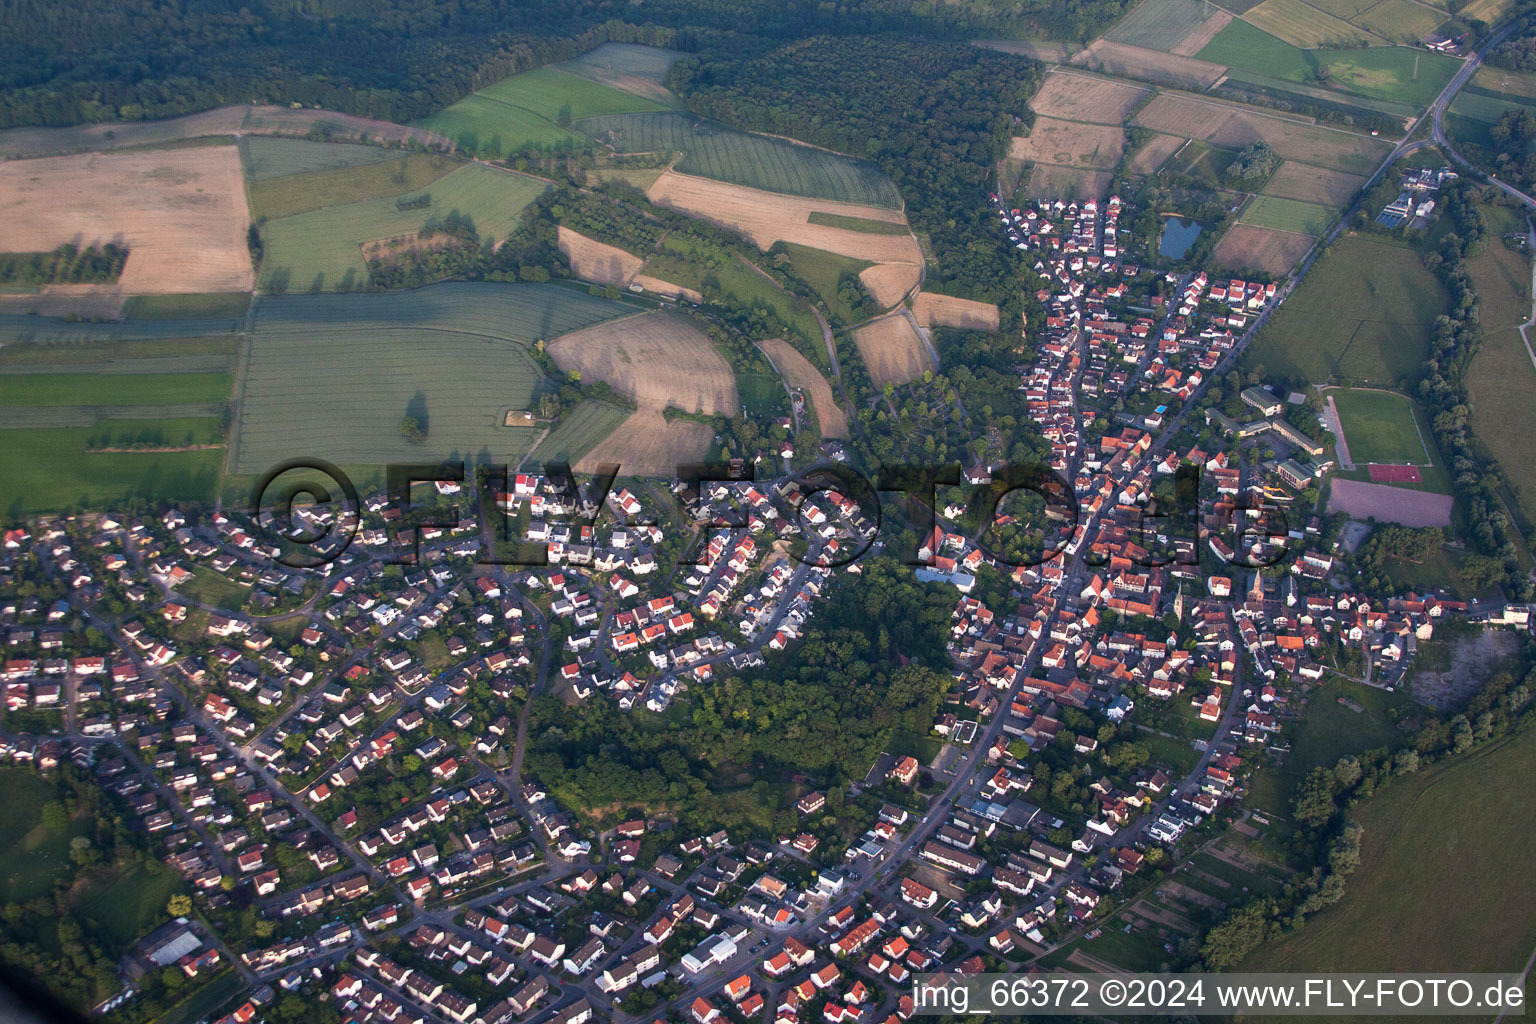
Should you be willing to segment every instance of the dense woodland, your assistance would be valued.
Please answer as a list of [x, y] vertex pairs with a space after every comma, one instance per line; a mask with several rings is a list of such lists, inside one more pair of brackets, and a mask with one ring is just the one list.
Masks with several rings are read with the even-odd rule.
[[664, 729], [647, 713], [622, 713], [606, 701], [592, 701], [572, 710], [553, 698], [535, 699], [526, 768], [562, 799], [583, 810], [635, 803], [669, 808], [696, 824], [742, 824], [716, 789], [721, 774], [743, 769], [770, 781], [787, 772], [808, 772], [828, 786], [862, 778], [896, 729], [925, 734], [951, 681], [944, 644], [956, 593], [951, 587], [920, 584], [904, 566], [885, 556], [861, 560], [862, 575], [841, 577], [836, 594], [819, 609], [798, 646], [759, 669], [726, 677], [685, 697], [667, 716]]
[[108, 5], [70, 0], [0, 0], [0, 127], [157, 118], [254, 100], [285, 104], [292, 102], [398, 121], [419, 119], [506, 75], [576, 55], [603, 41], [642, 42], [696, 51], [710, 46], [739, 53], [758, 45], [821, 34], [884, 33], [956, 38], [1049, 36], [1085, 40], [1122, 12], [1126, 0], [970, 0], [963, 4], [935, 4], [920, 0], [651, 0], [642, 5], [625, 0], [274, 0], [259, 5], [230, 0], [169, 4], [156, 0], [124, 0]]
[[1033, 61], [960, 43], [927, 43], [875, 38], [823, 36], [796, 42], [753, 58], [715, 50], [678, 62], [667, 79], [696, 112], [738, 127], [786, 135], [873, 161], [893, 180], [903, 197], [910, 223], [929, 240], [939, 266], [929, 274], [925, 288], [1005, 305], [1005, 323], [1018, 315], [1017, 292], [1009, 275], [1013, 254], [985, 200], [994, 182], [994, 168], [1018, 127], [1014, 121], [1039, 83], [1040, 66]]

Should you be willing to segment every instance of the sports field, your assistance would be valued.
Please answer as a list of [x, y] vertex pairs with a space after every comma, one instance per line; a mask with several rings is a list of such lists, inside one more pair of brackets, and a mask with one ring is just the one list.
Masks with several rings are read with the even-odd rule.
[[1444, 312], [1446, 297], [1438, 281], [1423, 266], [1416, 252], [1405, 245], [1366, 236], [1345, 236], [1314, 266], [1296, 293], [1282, 306], [1253, 343], [1243, 361], [1250, 367], [1264, 366], [1270, 376], [1317, 383], [1330, 380], [1391, 386], [1414, 380], [1429, 352], [1430, 334], [1435, 318]]
[[1528, 884], [1528, 858], [1532, 837], [1532, 818], [1526, 811], [1526, 793], [1536, 782], [1536, 735], [1528, 731], [1432, 770], [1396, 779], [1351, 813], [1363, 827], [1360, 867], [1349, 876], [1343, 899], [1298, 930], [1256, 950], [1241, 969], [1273, 971], [1521, 971], [1536, 941], [1536, 888]]
[[1338, 210], [1319, 204], [1266, 195], [1261, 195], [1253, 198], [1244, 208], [1240, 218], [1242, 222], [1256, 226], [1317, 236], [1321, 235], [1337, 216]]
[[1536, 521], [1536, 431], [1510, 428], [1511, 424], [1526, 423], [1536, 402], [1536, 367], [1516, 326], [1531, 316], [1531, 274], [1529, 256], [1506, 247], [1499, 239], [1504, 233], [1524, 229], [1518, 213], [1502, 208], [1485, 208], [1491, 239], [1484, 249], [1467, 264], [1479, 301], [1482, 342], [1468, 372], [1468, 384], [1473, 410], [1472, 426], [1477, 437], [1499, 463], [1515, 488], [1520, 512], [1529, 521]]
[[[546, 189], [544, 182], [481, 164], [464, 164], [419, 192], [333, 206], [267, 222], [261, 229], [267, 247], [261, 270], [261, 287], [267, 291], [320, 291], [361, 287], [368, 279], [368, 270], [360, 245], [373, 240], [414, 234], [453, 215], [470, 220], [483, 241], [502, 240], [516, 226], [524, 208]], [[426, 198], [425, 206], [401, 209], [401, 203]]]
[[[545, 377], [526, 350], [533, 342], [631, 312], [633, 308], [554, 285], [448, 283], [408, 292], [280, 297], [261, 301], [249, 349], [230, 456], [233, 473], [257, 475], [290, 458], [314, 455], [340, 465], [376, 465], [391, 461], [429, 461], [452, 458], [492, 462], [517, 461], [539, 434], [533, 427], [504, 427], [507, 411], [530, 409]], [[401, 436], [400, 422], [409, 415], [426, 426], [427, 440], [414, 444]]]
[[1400, 464], [1422, 466], [1433, 463], [1421, 433], [1428, 429], [1421, 412], [1408, 396], [1388, 391], [1334, 388], [1325, 392], [1337, 409], [1351, 459], [1357, 466], [1372, 463]]
[[589, 118], [576, 123], [576, 128], [623, 153], [684, 153], [676, 171], [773, 192], [896, 208], [901, 204], [894, 185], [874, 165], [820, 149], [783, 140], [742, 132], [674, 111]]
[[493, 158], [527, 148], [543, 149], [561, 145], [583, 145], [581, 137], [567, 127], [577, 118], [665, 109], [663, 102], [605, 85], [593, 78], [547, 67], [512, 76], [480, 90], [420, 122], [422, 126], [451, 138], [464, 150]]
[[1303, 49], [1244, 20], [1235, 19], [1198, 53], [1200, 59], [1297, 83], [1313, 82], [1316, 68], [1327, 66], [1331, 84], [1348, 93], [1423, 107], [1430, 103], [1462, 64], [1455, 58], [1410, 47], [1384, 46], [1342, 49]]

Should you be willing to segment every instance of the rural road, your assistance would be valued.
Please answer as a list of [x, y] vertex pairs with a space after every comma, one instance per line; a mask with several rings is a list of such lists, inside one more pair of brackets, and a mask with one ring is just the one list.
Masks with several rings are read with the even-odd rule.
[[1455, 95], [1475, 73], [1482, 62], [1484, 55], [1503, 41], [1515, 27], [1517, 23], [1511, 23], [1494, 34], [1468, 59], [1431, 106], [1432, 140], [1458, 163], [1481, 178], [1486, 177], [1489, 182], [1511, 196], [1520, 200], [1529, 208], [1536, 209], [1536, 199], [1491, 175], [1485, 175], [1469, 161], [1456, 151], [1443, 129], [1443, 115]]

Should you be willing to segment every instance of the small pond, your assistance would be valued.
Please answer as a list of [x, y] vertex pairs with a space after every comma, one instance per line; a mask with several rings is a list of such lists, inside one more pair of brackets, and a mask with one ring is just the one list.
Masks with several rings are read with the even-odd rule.
[[1171, 217], [1165, 220], [1159, 246], [1159, 253], [1162, 257], [1175, 260], [1182, 259], [1188, 252], [1202, 231], [1202, 227], [1198, 222], [1175, 217]]

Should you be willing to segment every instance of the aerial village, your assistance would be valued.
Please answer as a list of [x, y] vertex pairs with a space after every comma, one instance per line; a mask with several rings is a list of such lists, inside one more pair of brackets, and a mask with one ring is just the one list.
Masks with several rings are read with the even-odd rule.
[[[1048, 517], [1045, 557], [1017, 566], [1000, 561], [957, 527], [958, 506], [946, 506], [922, 544], [919, 578], [956, 588], [949, 645], [955, 682], [926, 740], [933, 757], [882, 755], [858, 788], [890, 796], [867, 832], [832, 842], [818, 825], [844, 798], [810, 782], [792, 808], [800, 827], [777, 834], [691, 834], [658, 817], [593, 830], [524, 769], [517, 707], [537, 692], [652, 715], [766, 659], [791, 657], [806, 625], [860, 563], [835, 557], [869, 535], [868, 510], [835, 488], [808, 489], [802, 473], [709, 482], [617, 484], [605, 495], [541, 474], [418, 486], [412, 510], [386, 495], [368, 495], [354, 516], [355, 543], [317, 569], [285, 567], [266, 527], [231, 509], [38, 519], [5, 535], [0, 553], [5, 712], [0, 758], [46, 773], [68, 763], [93, 772], [195, 893], [196, 910], [149, 937], [124, 971], [124, 1001], [145, 969], [238, 973], [248, 1000], [224, 1020], [255, 1021], [284, 992], [333, 1003], [344, 1022], [657, 1021], [863, 1024], [904, 1020], [913, 1012], [909, 980], [918, 972], [1011, 970], [1090, 928], [1166, 857], [1227, 827], [1255, 771], [1284, 759], [1273, 746], [1326, 672], [1396, 688], [1425, 640], [1452, 618], [1527, 629], [1527, 610], [1411, 593], [1373, 602], [1351, 584], [1358, 534], [1316, 510], [1316, 484], [1332, 469], [1328, 446], [1292, 421], [1298, 397], [1248, 385], [1227, 411], [1204, 398], [1285, 293], [1273, 283], [1154, 272], [1125, 261], [1119, 201], [995, 206], [1009, 238], [1043, 280], [1044, 327], [1024, 339], [1020, 384], [1078, 513]], [[481, 564], [484, 552], [508, 544], [543, 553], [544, 565]], [[512, 539], [498, 542], [475, 507], [505, 515]], [[983, 601], [985, 575], [1004, 578], [1006, 599]], [[966, 479], [983, 486], [998, 467], [974, 465]], [[1125, 740], [1145, 733], [1168, 741], [1147, 750]]]

